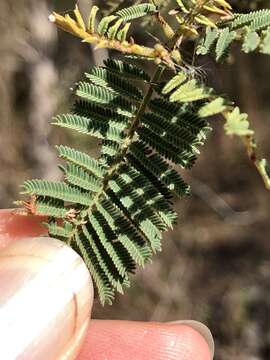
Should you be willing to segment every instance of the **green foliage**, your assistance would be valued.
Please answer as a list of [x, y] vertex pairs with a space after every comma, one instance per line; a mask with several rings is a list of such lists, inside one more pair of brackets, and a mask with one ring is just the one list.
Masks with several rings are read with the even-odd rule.
[[260, 11], [251, 12], [247, 14], [237, 14], [235, 15], [233, 20], [228, 23], [230, 30], [240, 29], [244, 27], [244, 26], [248, 26], [249, 27], [251, 31], [257, 31], [267, 27], [270, 26], [270, 10], [258, 10]]
[[203, 118], [208, 117], [222, 113], [227, 110], [227, 105], [225, 99], [221, 97], [219, 97], [211, 101], [202, 107], [199, 111], [199, 116]]
[[220, 29], [215, 29], [207, 28], [206, 30], [205, 37], [201, 38], [196, 51], [198, 55], [205, 55], [210, 53], [215, 49], [215, 57], [217, 61], [223, 60], [229, 52], [231, 44], [235, 41], [242, 41], [242, 50], [246, 53], [252, 52], [258, 50], [262, 53], [269, 54], [270, 10], [261, 10], [259, 11], [251, 12], [247, 14], [236, 14], [232, 20], [221, 24]]
[[245, 36], [244, 39], [244, 41], [242, 46], [242, 50], [246, 53], [251, 52], [256, 50], [260, 43], [260, 38], [258, 34], [256, 32], [252, 31], [248, 31]]
[[[156, 11], [156, 7], [152, 4], [145, 3], [131, 6], [118, 11], [113, 15], [108, 15], [102, 18], [98, 25], [97, 29], [97, 33], [102, 36], [107, 36], [111, 40], [117, 39], [122, 42], [125, 41], [130, 24], [126, 22], [142, 17], [143, 17]], [[96, 16], [98, 11], [98, 7], [94, 6], [91, 11], [89, 18], [88, 24], [88, 28], [92, 34], [95, 33], [95, 28]]]
[[[130, 25], [129, 21], [145, 16], [152, 13], [156, 11], [156, 7], [152, 4], [146, 4], [140, 4], [131, 6], [118, 11], [113, 15], [108, 15], [102, 18], [98, 25], [96, 30], [99, 35], [108, 37], [109, 40], [118, 40], [123, 43], [127, 37], [127, 33], [129, 29]], [[88, 24], [88, 28], [93, 35], [95, 32], [95, 25], [98, 9], [95, 5], [91, 11], [89, 18]]]
[[163, 94], [167, 94], [169, 93], [180, 86], [187, 80], [187, 76], [184, 72], [180, 72], [169, 81], [165, 86], [162, 91]]
[[250, 125], [247, 119], [248, 119], [248, 115], [246, 114], [242, 114], [241, 115], [240, 110], [237, 106], [232, 112], [227, 114], [226, 117], [226, 121], [227, 119], [225, 126], [226, 133], [229, 135], [246, 136], [253, 135], [254, 131], [249, 128]]
[[[184, 168], [191, 168], [199, 151], [198, 147], [203, 144], [208, 127], [207, 122], [199, 117], [190, 105], [175, 106], [162, 96], [157, 97], [149, 103], [149, 110], [141, 114], [139, 118], [141, 126], [133, 132], [132, 127], [138, 108], [143, 103], [142, 90], [144, 83], [150, 77], [141, 69], [128, 63], [110, 59], [106, 61], [104, 67], [94, 67], [86, 76], [86, 80], [77, 84], [77, 99], [71, 113], [56, 116], [53, 120], [54, 125], [68, 128], [81, 133], [103, 139], [100, 159], [95, 159], [77, 150], [64, 146], [58, 146], [59, 157], [66, 161], [66, 165], [60, 167], [64, 174], [64, 182], [51, 182], [44, 180], [32, 180], [24, 182], [24, 193], [36, 196], [36, 209], [40, 215], [64, 219], [63, 227], [49, 222], [48, 229], [51, 235], [63, 238], [83, 256], [96, 283], [101, 302], [110, 302], [116, 291], [122, 292], [122, 288], [128, 284], [128, 273], [134, 271], [136, 264], [142, 266], [149, 260], [152, 252], [160, 251], [162, 232], [172, 227], [176, 220], [176, 214], [171, 207], [171, 199], [174, 194], [181, 196], [189, 194], [189, 188], [175, 169], [171, 166], [171, 162]], [[131, 83], [125, 80], [127, 74], [135, 80]], [[186, 91], [190, 98], [190, 88]]]
[[208, 27], [207, 27], [205, 36], [206, 37], [202, 38], [197, 47], [197, 55], [206, 55], [211, 52], [215, 44], [215, 43], [219, 36], [219, 32], [216, 28], [212, 29]]
[[230, 31], [228, 28], [224, 28], [226, 29], [221, 30], [219, 34], [218, 40], [217, 40], [215, 52], [216, 54], [216, 60], [219, 61], [224, 58], [225, 55], [226, 57], [226, 53], [228, 49], [228, 48], [236, 37], [236, 33], [234, 31]]
[[[192, 102], [209, 98], [211, 94], [212, 91], [213, 90], [200, 85], [195, 79], [190, 80], [185, 82], [183, 80], [182, 82], [178, 84], [180, 85], [176, 90], [172, 91], [169, 98], [171, 102]], [[172, 82], [176, 88], [175, 80], [178, 79], [182, 75], [176, 75], [167, 85], [163, 91], [163, 92], [167, 93], [170, 89], [172, 86]]]
[[124, 62], [117, 60], [108, 59], [104, 61], [104, 64], [109, 71], [115, 73], [119, 76], [123, 78], [127, 78], [133, 80], [137, 80], [141, 81], [150, 82], [150, 76], [142, 69], [130, 63]]
[[116, 15], [121, 18], [125, 21], [129, 21], [134, 19], [142, 17], [150, 13], [152, 13], [156, 11], [156, 9], [155, 5], [146, 3], [142, 4], [140, 4], [125, 8], [116, 12]]
[[[244, 142], [249, 156], [262, 176], [266, 186], [270, 189], [269, 166], [265, 160], [257, 157], [254, 131], [250, 129], [247, 115], [243, 113], [229, 101], [218, 95], [191, 71], [194, 66], [182, 58], [182, 43], [195, 40], [195, 55], [206, 55], [214, 51], [216, 61], [222, 61], [229, 52], [232, 42], [241, 41], [243, 52], [258, 51], [270, 54], [270, 11], [266, 10], [245, 14], [232, 14], [230, 4], [224, 0], [212, 0], [201, 2], [193, 0], [177, 0], [169, 15], [174, 17], [178, 26], [175, 30], [161, 15], [162, 6], [167, 9], [168, 1], [162, 1], [137, 4], [117, 11], [102, 18], [96, 26], [97, 7], [93, 6], [86, 26], [77, 6], [73, 13], [74, 18], [53, 13], [50, 17], [60, 28], [99, 48], [103, 47], [115, 50], [126, 56], [154, 60], [152, 77], [142, 68], [130, 62], [109, 58], [104, 62], [104, 66], [92, 67], [83, 80], [76, 84], [75, 101], [71, 112], [53, 117], [53, 124], [101, 140], [99, 156], [95, 158], [76, 149], [61, 145], [57, 147], [59, 157], [63, 162], [59, 167], [63, 173], [63, 180], [58, 182], [43, 180], [27, 180], [23, 186], [23, 193], [31, 196], [31, 206], [26, 206], [32, 213], [48, 216], [47, 226], [49, 234], [66, 242], [82, 256], [93, 278], [101, 303], [111, 303], [117, 291], [122, 293], [124, 288], [129, 286], [129, 274], [135, 271], [136, 266], [144, 266], [161, 247], [162, 233], [172, 228], [178, 218], [171, 203], [174, 196], [187, 196], [191, 190], [182, 178], [178, 170], [190, 169], [194, 164], [210, 129], [207, 118], [219, 114], [225, 118], [225, 130], [227, 134], [239, 136]], [[135, 40], [127, 38], [130, 21], [152, 14], [159, 23], [168, 39], [167, 44], [158, 43], [151, 48], [136, 44]]]
[[260, 43], [260, 52], [267, 55], [270, 55], [270, 27], [268, 27], [267, 30], [263, 31], [262, 34], [262, 39]]

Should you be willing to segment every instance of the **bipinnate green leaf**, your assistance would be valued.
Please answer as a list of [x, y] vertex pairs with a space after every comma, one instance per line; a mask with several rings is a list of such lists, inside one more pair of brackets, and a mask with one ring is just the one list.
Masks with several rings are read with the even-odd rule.
[[[154, 99], [149, 98], [146, 110], [140, 114], [139, 107], [145, 106], [143, 93], [145, 85], [149, 80], [149, 75], [137, 66], [117, 60], [109, 60], [105, 62], [103, 67], [93, 67], [86, 75], [86, 79], [78, 83], [76, 91], [76, 101], [71, 112], [55, 116], [52, 124], [102, 140], [100, 155], [96, 158], [76, 149], [61, 145], [57, 147], [59, 156], [65, 163], [59, 166], [64, 176], [63, 181], [55, 182], [44, 180], [29, 180], [24, 183], [24, 193], [33, 196], [36, 214], [49, 216], [47, 227], [50, 235], [65, 241], [82, 256], [92, 275], [101, 303], [111, 303], [117, 291], [123, 294], [123, 288], [129, 286], [129, 274], [134, 272], [137, 265], [144, 266], [146, 262], [151, 260], [152, 255], [162, 249], [161, 241], [163, 232], [172, 228], [177, 219], [171, 200], [174, 195], [184, 196], [189, 194], [189, 188], [172, 164], [179, 165], [183, 168], [190, 168], [194, 163], [199, 152], [199, 146], [204, 143], [208, 129], [208, 123], [198, 115], [199, 106], [187, 103], [206, 98], [210, 92], [207, 88], [201, 89], [195, 81], [190, 80], [185, 83], [186, 77], [183, 73], [177, 75], [166, 85], [164, 92]], [[176, 101], [183, 104], [174, 104], [170, 101]], [[105, 20], [102, 26], [106, 26]]]

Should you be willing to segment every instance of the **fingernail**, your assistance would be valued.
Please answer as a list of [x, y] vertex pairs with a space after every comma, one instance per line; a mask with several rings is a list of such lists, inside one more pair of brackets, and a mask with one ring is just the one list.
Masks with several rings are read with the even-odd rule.
[[213, 359], [214, 355], [215, 348], [214, 341], [213, 337], [209, 328], [200, 322], [192, 320], [180, 320], [182, 321], [177, 321], [169, 322], [169, 324], [176, 324], [188, 326], [192, 328], [200, 334], [205, 340], [208, 345], [211, 356], [211, 359]]
[[0, 337], [1, 341], [0, 352], [0, 359], [11, 360], [17, 359], [24, 360], [68, 360], [75, 359], [87, 330], [93, 301], [93, 289], [89, 273], [82, 259], [70, 248], [60, 241], [50, 238], [30, 238], [12, 243], [0, 253]]

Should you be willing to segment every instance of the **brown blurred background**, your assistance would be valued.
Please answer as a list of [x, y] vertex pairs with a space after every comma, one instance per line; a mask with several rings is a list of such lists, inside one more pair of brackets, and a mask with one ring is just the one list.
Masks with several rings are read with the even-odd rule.
[[[180, 216], [179, 224], [165, 236], [163, 252], [154, 258], [154, 262], [134, 277], [132, 288], [123, 296], [119, 296], [113, 306], [102, 308], [96, 303], [94, 311], [96, 317], [102, 318], [163, 321], [191, 318], [205, 322], [212, 330], [216, 343], [216, 359], [254, 360], [270, 359], [270, 252], [269, 193], [264, 188], [261, 180], [247, 158], [239, 140], [224, 137], [222, 120], [214, 119], [212, 123], [214, 129], [194, 169], [183, 175], [193, 188], [193, 197], [176, 202], [176, 206]], [[73, 8], [74, 1], [0, 0], [0, 161], [1, 165], [0, 182], [0, 207], [11, 207], [14, 200], [18, 199], [19, 185], [26, 179], [37, 177], [56, 179], [60, 176], [53, 144], [62, 143], [82, 147], [94, 153], [96, 144], [86, 137], [77, 137], [62, 130], [51, 128], [49, 121], [52, 115], [67, 110], [70, 103], [72, 86], [92, 64], [99, 64], [108, 55], [106, 51], [95, 52], [67, 34], [59, 33], [47, 20], [50, 10], [66, 11]], [[264, 154], [269, 155], [270, 104], [269, 100], [270, 58], [263, 55], [244, 55], [234, 48], [231, 65], [216, 66], [210, 58], [201, 63], [201, 69], [209, 75], [212, 84], [222, 93], [226, 93], [250, 115], [252, 125], [256, 130], [258, 141]], [[247, 6], [268, 6], [269, 1], [236, 1], [237, 11], [245, 11]], [[144, 36], [141, 28], [133, 36], [145, 42], [150, 37]], [[90, 5], [90, 0], [81, 0], [81, 10], [86, 13]], [[99, 1], [101, 8], [109, 2]]]

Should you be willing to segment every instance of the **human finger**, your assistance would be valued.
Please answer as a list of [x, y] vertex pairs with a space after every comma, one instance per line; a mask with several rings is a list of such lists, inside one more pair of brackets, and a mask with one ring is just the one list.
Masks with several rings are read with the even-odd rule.
[[103, 360], [107, 359], [114, 360], [192, 360], [211, 360], [213, 357], [213, 343], [210, 331], [203, 325], [196, 322], [177, 324], [154, 323], [123, 321], [91, 320], [87, 336], [77, 360]]
[[0, 359], [11, 360], [15, 359], [28, 360], [70, 360], [75, 358], [87, 331], [93, 300], [93, 289], [89, 273], [82, 259], [70, 248], [63, 243], [55, 239], [38, 237], [12, 242], [0, 252], [0, 336], [1, 340], [0, 353]]

